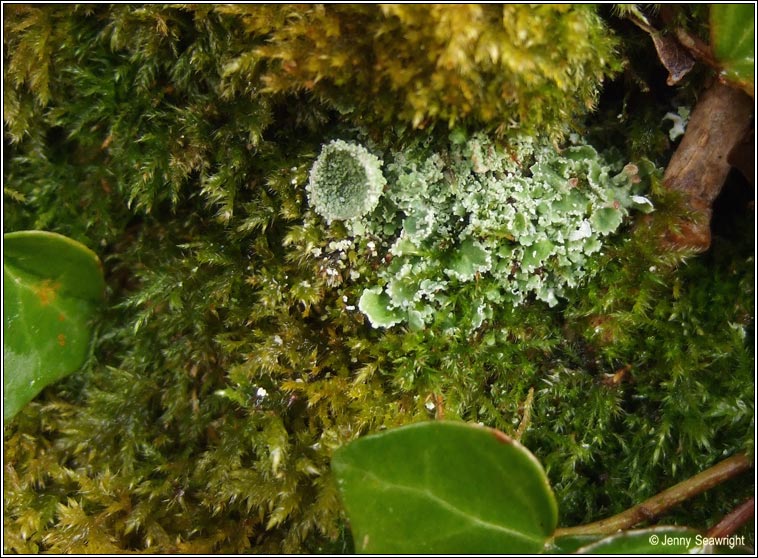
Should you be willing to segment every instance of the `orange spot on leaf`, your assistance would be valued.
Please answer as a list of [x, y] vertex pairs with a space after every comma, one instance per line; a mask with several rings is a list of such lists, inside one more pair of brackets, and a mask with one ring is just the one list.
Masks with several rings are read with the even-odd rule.
[[34, 289], [35, 294], [39, 300], [42, 306], [46, 306], [52, 303], [57, 296], [57, 292], [61, 286], [60, 282], [54, 282], [50, 279], [46, 279], [37, 285]]
[[59, 313], [58, 318], [58, 320], [62, 322], [66, 320], [66, 318], [64, 314], [63, 313]]
[[61, 333], [62, 334], [58, 334], [57, 339], [59, 346], [63, 347], [66, 343], [66, 339], [65, 335]]

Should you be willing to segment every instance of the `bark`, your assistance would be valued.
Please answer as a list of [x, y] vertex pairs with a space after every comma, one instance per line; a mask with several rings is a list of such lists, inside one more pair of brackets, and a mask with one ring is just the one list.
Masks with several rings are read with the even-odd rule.
[[683, 214], [676, 232], [671, 232], [666, 241], [677, 247], [684, 247], [704, 251], [709, 248], [711, 239], [710, 222], [713, 202], [719, 194], [731, 167], [728, 161], [729, 153], [745, 136], [751, 125], [753, 101], [743, 92], [716, 81], [701, 97], [692, 114], [685, 135], [666, 169], [663, 181], [664, 187], [683, 193]]

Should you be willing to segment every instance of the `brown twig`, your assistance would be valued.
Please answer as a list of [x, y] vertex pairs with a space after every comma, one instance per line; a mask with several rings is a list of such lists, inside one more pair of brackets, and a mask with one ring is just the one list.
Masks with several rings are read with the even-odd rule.
[[754, 497], [751, 497], [727, 515], [717, 524], [708, 531], [707, 536], [715, 538], [727, 537], [733, 534], [753, 517], [755, 508], [755, 504]]
[[690, 478], [615, 516], [585, 525], [556, 529], [554, 537], [595, 534], [604, 535], [612, 534], [620, 530], [629, 529], [642, 522], [654, 519], [671, 508], [717, 485], [738, 475], [752, 467], [752, 463], [746, 455], [739, 454], [729, 458], [706, 470]]
[[718, 70], [718, 65], [713, 55], [711, 47], [696, 35], [679, 26], [674, 27], [676, 16], [676, 12], [680, 10], [682, 6], [674, 5], [662, 5], [659, 12], [662, 22], [667, 26], [672, 28], [677, 40], [694, 58], [707, 65]]
[[750, 127], [753, 108], [752, 99], [742, 92], [717, 82], [703, 93], [694, 109], [685, 134], [667, 167], [663, 179], [665, 189], [682, 193], [684, 197], [683, 216], [679, 225], [679, 231], [672, 231], [665, 240], [670, 245], [704, 251], [708, 249], [711, 242], [710, 221], [713, 203], [721, 190], [731, 168], [727, 160], [732, 147], [741, 140]]
[[698, 37], [689, 33], [685, 30], [681, 28], [675, 28], [674, 33], [678, 42], [689, 51], [692, 56], [710, 67], [718, 70], [719, 66], [712, 53], [710, 46]]

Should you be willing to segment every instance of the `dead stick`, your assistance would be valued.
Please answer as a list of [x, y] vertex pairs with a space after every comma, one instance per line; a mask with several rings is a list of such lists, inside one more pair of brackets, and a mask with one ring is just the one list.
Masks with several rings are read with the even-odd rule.
[[713, 202], [718, 195], [731, 168], [727, 158], [734, 145], [740, 141], [750, 126], [753, 109], [753, 101], [743, 92], [716, 82], [700, 98], [691, 116], [685, 135], [666, 169], [663, 180], [664, 188], [682, 193], [685, 205], [679, 231], [665, 240], [676, 246], [704, 251], [710, 247], [710, 220]]

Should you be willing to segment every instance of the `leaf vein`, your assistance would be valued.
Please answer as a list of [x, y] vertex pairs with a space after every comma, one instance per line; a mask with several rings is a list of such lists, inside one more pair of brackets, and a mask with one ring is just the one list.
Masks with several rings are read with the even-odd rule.
[[505, 533], [513, 537], [540, 544], [544, 543], [543, 537], [536, 537], [486, 520], [460, 509], [451, 503], [439, 497], [427, 488], [422, 489], [393, 482], [381, 477], [370, 471], [351, 465], [342, 463], [342, 465], [349, 469], [357, 470], [381, 484], [390, 489], [405, 492], [412, 493], [431, 501], [452, 514], [463, 518], [468, 522], [489, 530]]

